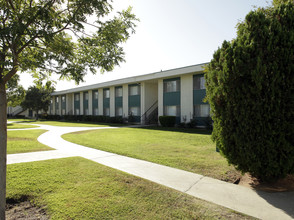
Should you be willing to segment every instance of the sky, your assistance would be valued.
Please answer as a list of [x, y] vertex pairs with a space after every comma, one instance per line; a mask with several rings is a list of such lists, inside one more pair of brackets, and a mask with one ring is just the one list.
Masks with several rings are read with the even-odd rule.
[[[165, 0], [114, 0], [113, 5], [114, 11], [120, 11], [132, 7], [132, 12], [141, 20], [137, 24], [136, 31], [124, 45], [125, 57], [125, 62], [116, 67], [112, 72], [105, 72], [102, 76], [99, 72], [95, 75], [89, 74], [84, 78], [85, 82], [78, 85], [73, 81], [58, 80], [56, 75], [52, 79], [56, 81], [56, 90], [58, 91], [112, 80], [161, 71], [209, 62], [212, 58], [213, 54], [222, 44], [224, 40], [229, 41], [236, 37], [236, 27], [237, 23], [245, 19], [246, 14], [257, 7], [267, 7], [270, 3], [266, 0]], [[26, 89], [33, 84], [33, 80], [28, 73], [21, 76], [21, 83]]]

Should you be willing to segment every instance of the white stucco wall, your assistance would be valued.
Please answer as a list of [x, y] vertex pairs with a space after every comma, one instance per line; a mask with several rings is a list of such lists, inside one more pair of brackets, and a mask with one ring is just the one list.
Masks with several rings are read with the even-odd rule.
[[103, 90], [104, 89], [100, 88], [98, 90], [98, 115], [103, 115]]
[[123, 87], [123, 117], [128, 117], [128, 84], [124, 84]]
[[56, 102], [55, 104], [55, 96], [53, 96], [52, 99], [52, 115], [55, 115], [55, 111], [56, 113], [55, 108], [56, 110], [55, 106]]
[[159, 79], [158, 82], [158, 116], [163, 116], [163, 79]]
[[84, 113], [84, 92], [80, 92], [80, 115], [83, 115]]
[[110, 117], [114, 117], [115, 115], [115, 87], [110, 87]]
[[190, 75], [185, 75], [181, 76], [181, 122], [185, 122], [183, 120], [184, 116], [186, 119], [186, 123], [190, 122], [193, 116], [193, 74], [188, 74]]
[[71, 93], [67, 94], [66, 95], [66, 114], [72, 115], [73, 111], [73, 101], [72, 103], [73, 94]]
[[92, 103], [93, 99], [92, 101], [93, 93], [93, 92], [94, 91], [90, 90], [88, 92], [88, 98], [89, 96], [88, 103], [89, 115], [93, 115], [93, 101]]
[[158, 99], [158, 87], [156, 83], [150, 83], [146, 82], [145, 85], [145, 108], [143, 113], [149, 109]]

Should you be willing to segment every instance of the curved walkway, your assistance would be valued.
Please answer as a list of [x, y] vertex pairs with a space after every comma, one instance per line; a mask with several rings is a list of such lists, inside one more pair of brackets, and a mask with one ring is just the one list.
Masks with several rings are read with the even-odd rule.
[[[260, 219], [294, 219], [294, 192], [274, 193], [269, 193], [261, 191], [257, 191], [244, 187], [225, 182], [189, 172], [149, 162], [111, 153], [90, 148], [69, 142], [61, 138], [61, 135], [72, 132], [99, 129], [120, 129], [117, 127], [61, 127], [45, 125], [37, 125], [41, 127], [31, 129], [44, 129], [48, 131], [39, 136], [38, 141], [57, 150], [39, 152], [8, 155], [8, 164], [27, 162], [76, 156], [80, 156], [93, 161], [125, 172], [166, 186], [201, 199], [211, 202]], [[13, 130], [21, 130], [19, 129], [10, 129]]]

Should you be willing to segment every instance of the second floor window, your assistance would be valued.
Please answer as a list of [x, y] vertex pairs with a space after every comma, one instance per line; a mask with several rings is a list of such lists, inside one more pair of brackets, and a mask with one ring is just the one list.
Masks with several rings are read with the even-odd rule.
[[170, 80], [164, 81], [164, 91], [165, 93], [170, 92], [176, 92], [180, 91], [180, 79], [176, 79], [174, 80]]
[[198, 90], [205, 89], [205, 80], [204, 76], [194, 76], [193, 81], [193, 88], [194, 90]]

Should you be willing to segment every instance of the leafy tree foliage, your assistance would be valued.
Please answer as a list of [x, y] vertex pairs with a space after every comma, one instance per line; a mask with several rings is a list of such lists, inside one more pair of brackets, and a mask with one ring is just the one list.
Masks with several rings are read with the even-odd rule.
[[6, 150], [7, 142], [7, 134], [6, 129], [7, 125], [6, 112], [7, 107], [6, 90], [6, 85], [12, 78], [16, 74], [20, 74], [25, 71], [48, 74], [55, 73], [59, 74], [61, 78], [72, 79], [78, 83], [83, 80], [84, 75], [88, 72], [96, 73], [97, 70], [104, 71], [110, 71], [117, 65], [124, 60], [124, 52], [122, 46], [134, 31], [136, 18], [131, 12], [131, 8], [121, 12], [116, 15], [111, 14], [112, 10], [111, 1], [105, 0], [0, 0], [0, 189], [0, 219], [5, 219]]
[[228, 162], [236, 166], [236, 168], [244, 172], [248, 172], [262, 180], [270, 180], [284, 177], [288, 174], [294, 174], [294, 55], [294, 6], [292, 2], [278, 4], [274, 7], [253, 11], [248, 14], [244, 22], [238, 25], [237, 38], [230, 42], [224, 41], [221, 48], [216, 51], [211, 62], [207, 67], [207, 71], [205, 75], [207, 90], [207, 98], [211, 106], [214, 123], [213, 138], [223, 155], [227, 158]]
[[26, 93], [25, 98], [21, 105], [23, 109], [28, 109], [32, 110], [36, 112], [36, 117], [38, 120], [38, 115], [40, 110], [42, 110], [47, 113], [51, 100], [51, 94], [54, 90], [55, 89], [51, 82], [49, 82], [51, 81], [47, 82], [45, 86], [43, 86], [39, 84], [35, 86], [29, 87], [27, 92]]
[[18, 75], [14, 75], [8, 82], [6, 86], [7, 100], [7, 106], [9, 106], [14, 107], [19, 106], [24, 99], [25, 95], [25, 89], [20, 85], [19, 84], [19, 77]]

